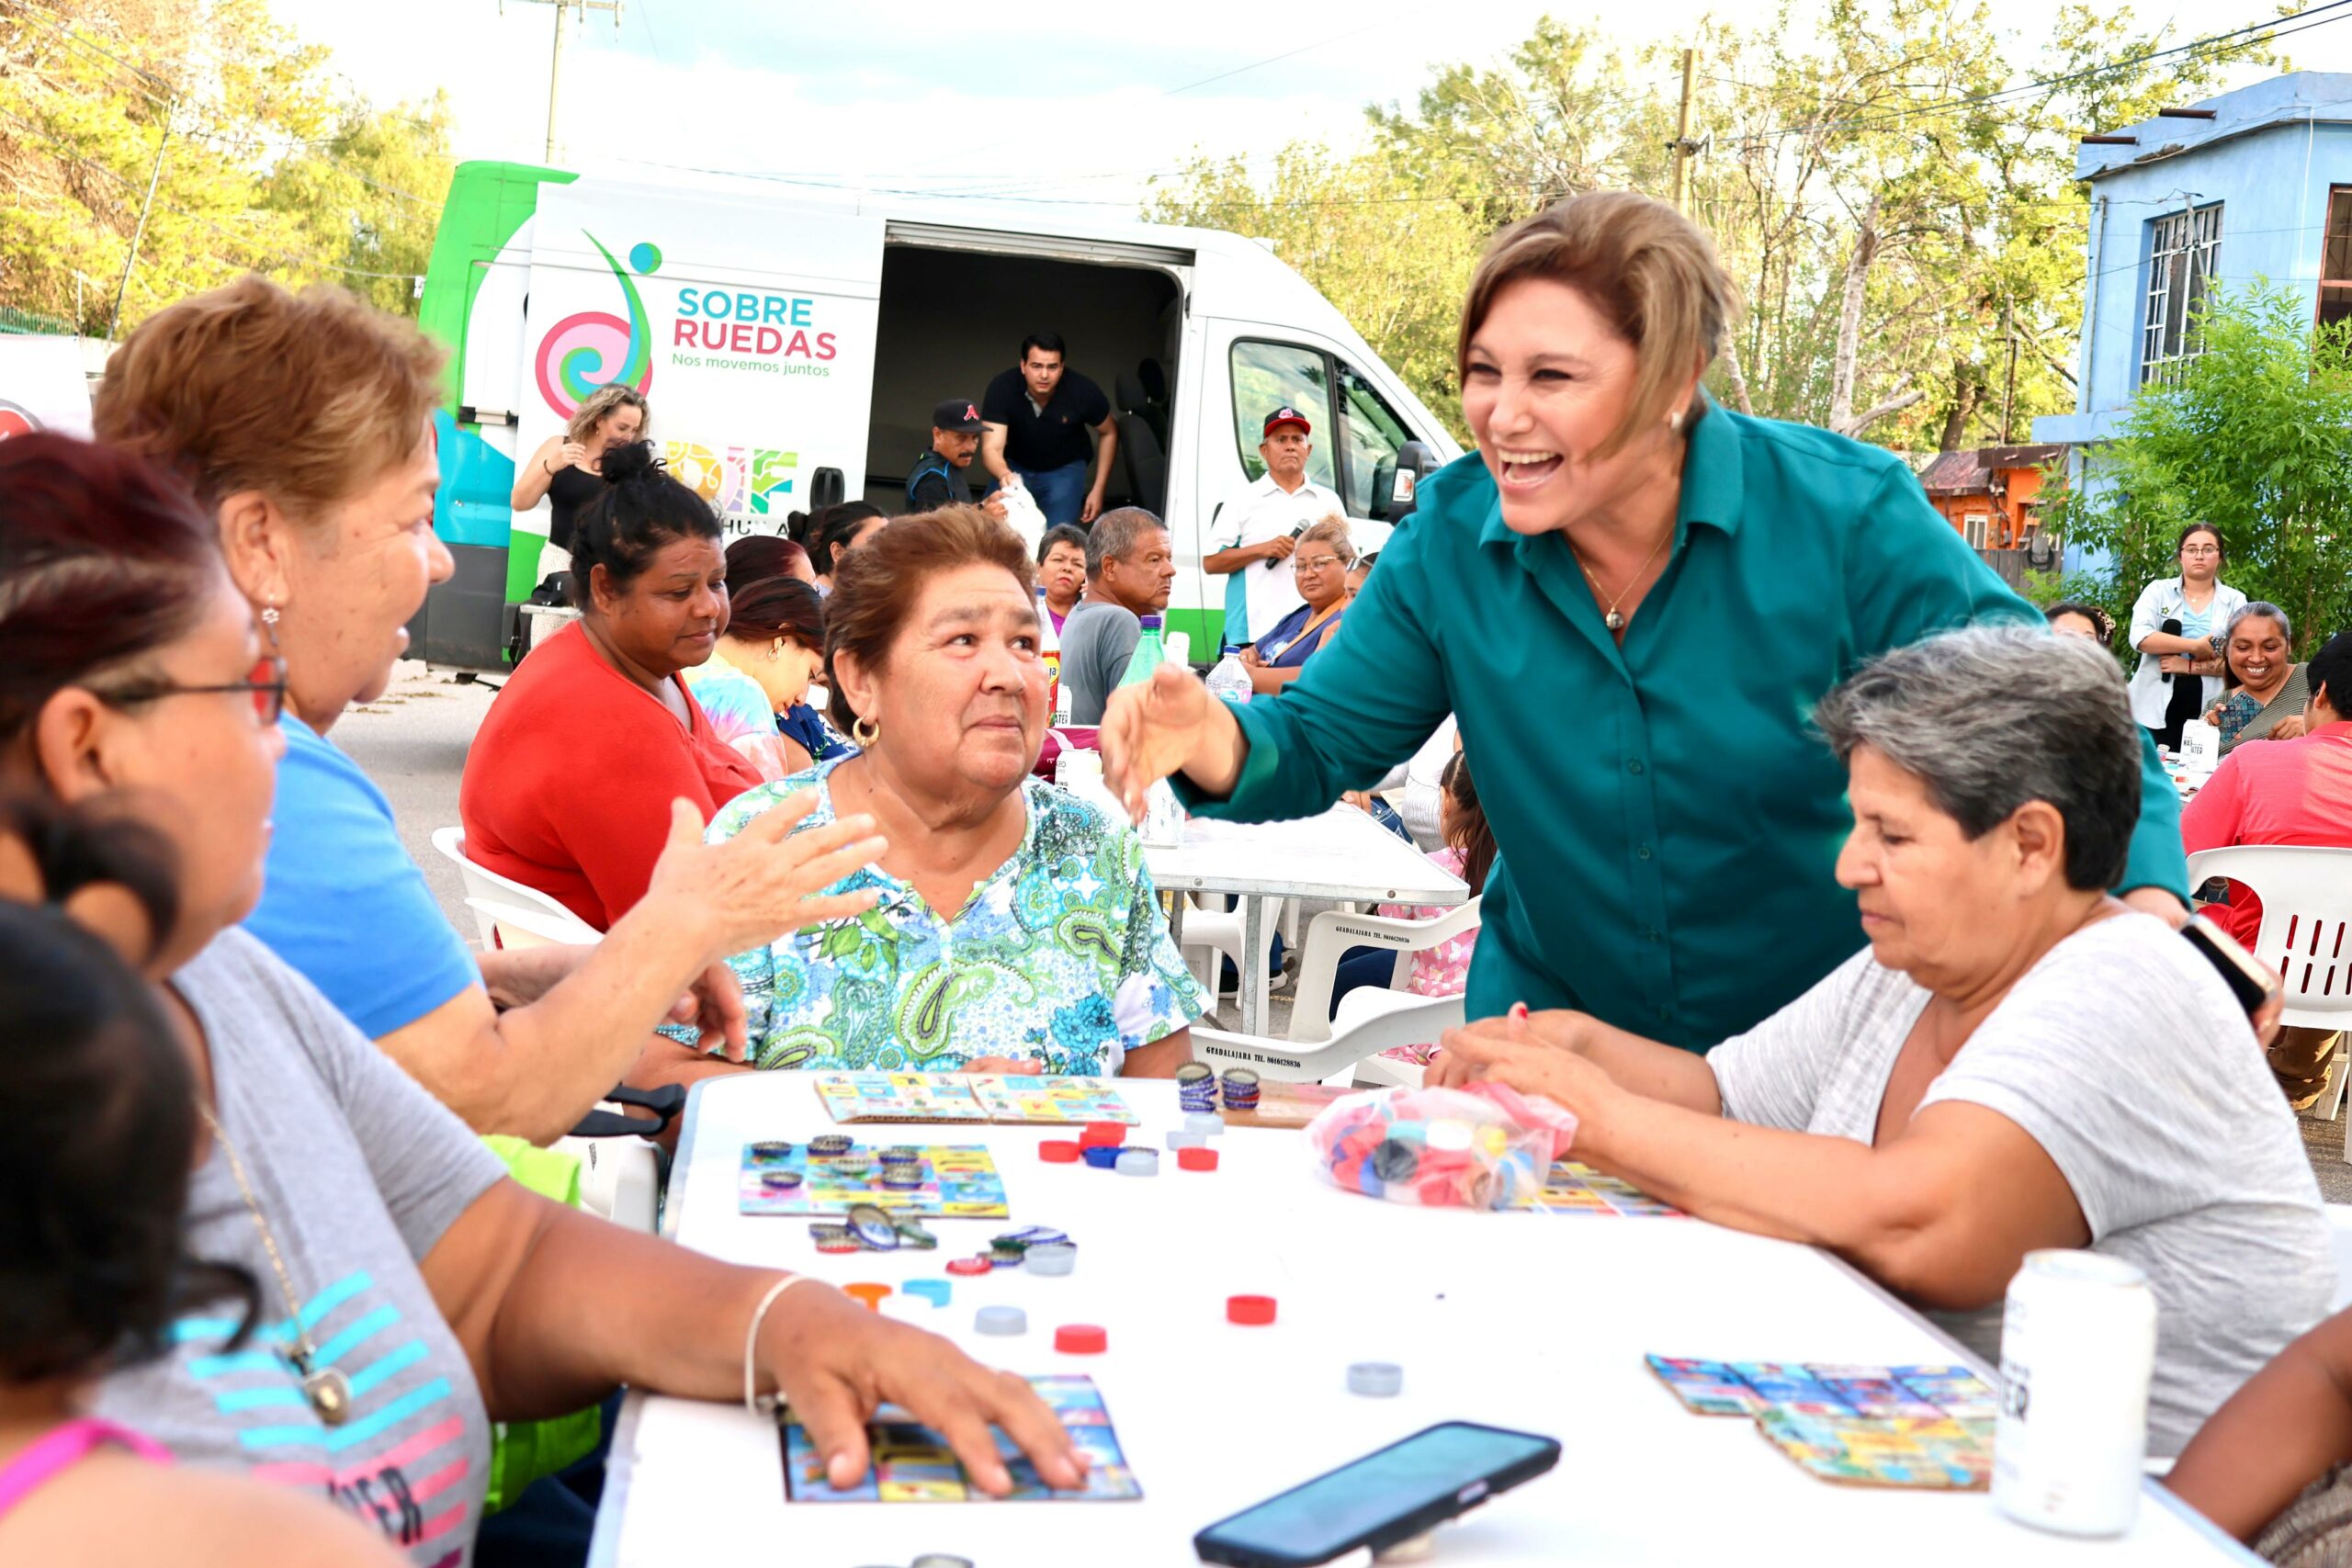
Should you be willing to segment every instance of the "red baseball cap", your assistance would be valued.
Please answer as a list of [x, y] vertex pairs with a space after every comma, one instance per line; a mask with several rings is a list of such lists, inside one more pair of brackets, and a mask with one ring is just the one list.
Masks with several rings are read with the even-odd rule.
[[1265, 417], [1261, 433], [1261, 439], [1268, 437], [1278, 428], [1285, 424], [1295, 425], [1304, 433], [1311, 434], [1312, 426], [1307, 418], [1292, 405], [1284, 404]]

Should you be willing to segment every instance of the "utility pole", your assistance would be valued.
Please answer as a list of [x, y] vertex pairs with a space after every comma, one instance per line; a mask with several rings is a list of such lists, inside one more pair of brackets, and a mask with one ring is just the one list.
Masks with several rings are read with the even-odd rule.
[[1694, 148], [1690, 137], [1690, 115], [1693, 87], [1695, 49], [1686, 49], [1682, 54], [1681, 85], [1678, 113], [1677, 135], [1672, 146], [1674, 156], [1673, 181], [1673, 204], [1679, 212], [1687, 209], [1689, 164]]
[[623, 0], [518, 0], [522, 3], [551, 5], [556, 12], [550, 67], [545, 161], [551, 165], [557, 163], [560, 144], [558, 132], [560, 78], [570, 11], [605, 11], [612, 15], [616, 36], [621, 27]]
[[2001, 429], [2001, 439], [2004, 446], [2010, 445], [2018, 341], [2014, 324], [2012, 305], [2005, 300], [2004, 328], [2007, 350], [2007, 364]]
[[150, 180], [130, 242], [109, 321], [107, 342], [114, 342], [117, 336], [129, 287], [156, 192], [172, 128], [174, 102], [166, 102], [164, 116]]

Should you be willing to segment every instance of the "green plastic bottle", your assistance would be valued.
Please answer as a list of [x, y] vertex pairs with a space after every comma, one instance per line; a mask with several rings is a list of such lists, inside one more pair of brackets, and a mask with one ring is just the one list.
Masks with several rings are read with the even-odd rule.
[[1163, 618], [1158, 615], [1147, 615], [1140, 618], [1141, 635], [1117, 686], [1123, 688], [1146, 682], [1166, 658], [1163, 632]]

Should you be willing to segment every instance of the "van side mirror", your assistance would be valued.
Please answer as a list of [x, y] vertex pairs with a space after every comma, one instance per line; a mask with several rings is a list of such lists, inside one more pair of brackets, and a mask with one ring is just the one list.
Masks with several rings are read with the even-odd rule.
[[1415, 510], [1419, 484], [1441, 466], [1433, 450], [1426, 444], [1417, 440], [1405, 442], [1392, 460], [1375, 466], [1372, 516], [1394, 524], [1401, 521]]
[[831, 467], [819, 467], [812, 472], [807, 508], [813, 513], [842, 503], [845, 497], [845, 480], [841, 469]]

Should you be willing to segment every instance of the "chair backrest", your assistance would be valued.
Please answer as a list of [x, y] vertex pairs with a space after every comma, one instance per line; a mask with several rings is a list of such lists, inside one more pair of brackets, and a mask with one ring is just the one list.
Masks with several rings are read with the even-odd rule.
[[2201, 851], [2188, 857], [2190, 886], [2215, 876], [2244, 884], [2261, 902], [2261, 919], [2254, 951], [2257, 962], [2279, 973], [2286, 995], [2285, 1024], [2336, 1030], [2352, 1021], [2352, 849], [2311, 846], [2241, 845]]
[[462, 827], [453, 826], [435, 829], [431, 836], [435, 849], [458, 867], [469, 908], [474, 909], [481, 943], [487, 948], [499, 947], [498, 920], [484, 906], [506, 906], [548, 918], [586, 933], [568, 940], [594, 942], [601, 937], [561, 902], [538, 890], [486, 869], [469, 860], [464, 852], [465, 835]]
[[498, 947], [511, 952], [548, 945], [594, 945], [603, 935], [567, 910], [560, 918], [546, 911], [470, 896], [465, 901], [480, 919], [486, 916], [491, 920]]
[[1394, 949], [1399, 957], [1389, 985], [1403, 989], [1409, 975], [1407, 955], [1437, 947], [1479, 924], [1480, 897], [1475, 897], [1434, 919], [1410, 920], [1332, 910], [1317, 916], [1309, 925], [1294, 996], [1290, 1038], [1294, 1043], [1310, 1043], [1329, 1038], [1331, 998], [1338, 963], [1349, 949], [1366, 946]]
[[1272, 1082], [1323, 1082], [1353, 1065], [1396, 1046], [1427, 1043], [1465, 1021], [1462, 998], [1426, 998], [1374, 1017], [1321, 1043], [1308, 1044], [1194, 1027], [1190, 1037], [1195, 1056], [1214, 1066], [1248, 1066]]

